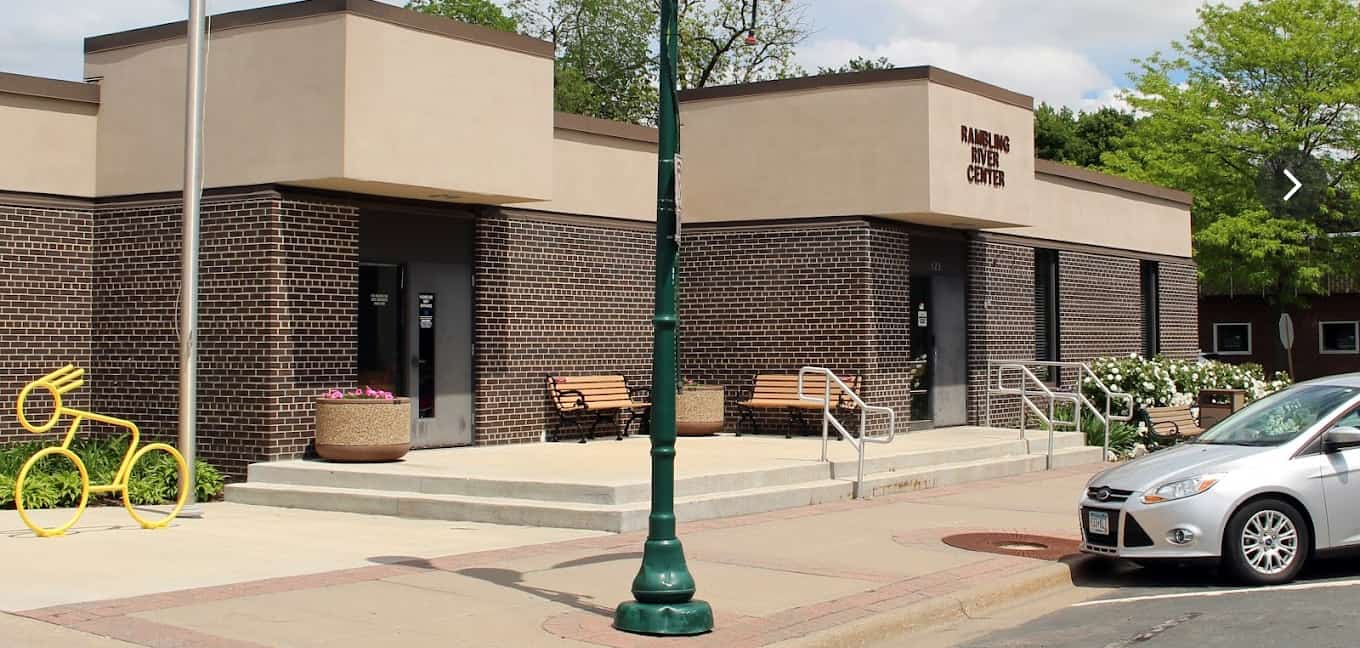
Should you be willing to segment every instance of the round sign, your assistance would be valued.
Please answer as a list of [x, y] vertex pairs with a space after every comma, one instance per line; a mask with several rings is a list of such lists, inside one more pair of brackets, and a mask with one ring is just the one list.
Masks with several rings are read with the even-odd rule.
[[1279, 323], [1279, 333], [1282, 346], [1286, 349], [1292, 349], [1295, 339], [1295, 333], [1292, 319], [1288, 313], [1283, 313], [1280, 318]]

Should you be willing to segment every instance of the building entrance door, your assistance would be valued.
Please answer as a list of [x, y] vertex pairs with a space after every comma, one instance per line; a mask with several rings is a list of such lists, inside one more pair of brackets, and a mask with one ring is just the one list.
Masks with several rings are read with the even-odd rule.
[[471, 444], [473, 439], [471, 276], [467, 264], [408, 263], [406, 338], [408, 363], [407, 382], [413, 403], [414, 423], [412, 445], [417, 448], [440, 447]]
[[[395, 393], [412, 399], [412, 446], [418, 448], [447, 447], [474, 443], [473, 362], [472, 220], [456, 210], [438, 214], [377, 210], [362, 210], [359, 225], [360, 284], [359, 325], [359, 376], [362, 384], [391, 385]], [[379, 302], [385, 309], [381, 317], [375, 315]], [[381, 286], [382, 297], [375, 294], [374, 286]]]
[[914, 239], [912, 251], [912, 273], [910, 287], [911, 313], [911, 351], [916, 370], [912, 383], [911, 414], [912, 425], [917, 428], [963, 425], [967, 421], [966, 400], [967, 362], [966, 349], [966, 313], [963, 246], [962, 240], [921, 236]]

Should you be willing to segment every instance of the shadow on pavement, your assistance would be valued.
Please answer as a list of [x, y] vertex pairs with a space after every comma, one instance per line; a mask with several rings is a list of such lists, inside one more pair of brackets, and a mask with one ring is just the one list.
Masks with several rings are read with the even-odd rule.
[[546, 569], [521, 572], [509, 569], [490, 567], [471, 567], [452, 571], [443, 569], [423, 558], [407, 556], [374, 556], [366, 559], [370, 562], [387, 565], [401, 565], [434, 571], [443, 571], [473, 578], [528, 594], [585, 612], [611, 618], [614, 614], [614, 608], [597, 605], [590, 597], [574, 593], [532, 586], [526, 583], [525, 576], [531, 573], [599, 564], [623, 560], [640, 561], [642, 552], [600, 554], [558, 563]]

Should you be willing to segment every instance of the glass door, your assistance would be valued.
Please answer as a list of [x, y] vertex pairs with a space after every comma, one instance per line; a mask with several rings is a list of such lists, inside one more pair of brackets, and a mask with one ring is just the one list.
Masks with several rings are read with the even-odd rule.
[[932, 369], [930, 361], [933, 355], [934, 337], [932, 333], [933, 315], [931, 306], [932, 280], [931, 276], [913, 276], [911, 280], [910, 288], [911, 310], [911, 333], [910, 346], [912, 355], [910, 379], [910, 417], [913, 427], [928, 427], [932, 418]]
[[402, 267], [395, 265], [361, 264], [359, 269], [358, 340], [357, 376], [359, 386], [368, 386], [401, 395], [405, 393], [405, 375], [403, 359], [403, 295], [404, 273]]

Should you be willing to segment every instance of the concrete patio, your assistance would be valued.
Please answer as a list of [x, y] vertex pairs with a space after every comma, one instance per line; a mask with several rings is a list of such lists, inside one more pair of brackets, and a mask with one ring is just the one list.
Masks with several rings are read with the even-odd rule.
[[[247, 483], [228, 486], [228, 502], [396, 516], [624, 532], [645, 528], [650, 494], [649, 439], [637, 436], [622, 441], [602, 440], [586, 444], [550, 443], [414, 451], [400, 462], [381, 464], [343, 464], [306, 460], [264, 463], [251, 466]], [[831, 441], [828, 462], [821, 462], [821, 437], [720, 436], [679, 439], [676, 472], [676, 512], [680, 520], [689, 521], [749, 514], [853, 498], [856, 452], [847, 442]], [[1023, 440], [1016, 429], [956, 427], [900, 434], [892, 444], [870, 444], [865, 464], [864, 494], [874, 496], [1034, 472], [1047, 468], [1048, 433], [1030, 432]], [[1079, 434], [1056, 433], [1053, 468], [1100, 462], [1101, 450], [1085, 446]]]

